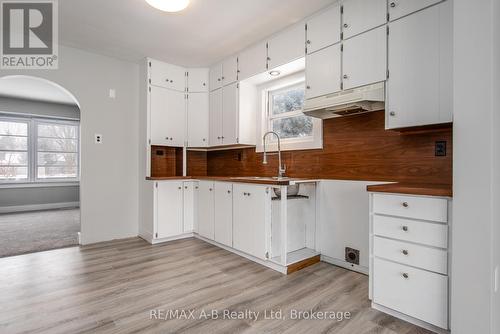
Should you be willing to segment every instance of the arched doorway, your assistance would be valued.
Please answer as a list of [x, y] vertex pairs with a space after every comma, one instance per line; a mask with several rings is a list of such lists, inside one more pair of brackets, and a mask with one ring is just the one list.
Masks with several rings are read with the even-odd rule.
[[80, 105], [72, 93], [54, 82], [33, 76], [15, 75], [0, 78], [0, 257], [79, 245], [80, 221]]

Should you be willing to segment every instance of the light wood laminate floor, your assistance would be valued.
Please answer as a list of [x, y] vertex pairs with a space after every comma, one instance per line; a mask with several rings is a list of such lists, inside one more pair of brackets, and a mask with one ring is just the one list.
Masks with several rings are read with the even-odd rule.
[[[429, 332], [370, 308], [368, 297], [368, 277], [323, 262], [287, 276], [281, 274], [197, 239], [186, 239], [159, 245], [151, 245], [140, 239], [134, 238], [83, 247], [68, 248], [0, 259], [0, 333], [233, 333], [403, 333], [408, 334]], [[281, 310], [286, 318], [291, 310], [346, 311], [351, 312], [351, 320], [263, 320], [263, 310]], [[248, 319], [230, 320], [198, 318], [202, 311], [218, 310], [222, 316], [224, 310], [261, 312], [257, 321]], [[150, 318], [152, 310], [194, 310], [196, 319], [159, 320]]]

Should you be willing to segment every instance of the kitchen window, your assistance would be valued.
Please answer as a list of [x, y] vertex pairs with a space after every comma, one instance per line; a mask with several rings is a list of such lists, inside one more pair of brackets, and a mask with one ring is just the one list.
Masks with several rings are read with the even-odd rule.
[[33, 118], [18, 118], [0, 117], [0, 183], [42, 183], [54, 181], [78, 181], [79, 175], [79, 123], [74, 121]]
[[[281, 141], [282, 150], [292, 150], [313, 149], [322, 148], [322, 121], [303, 114], [303, 108], [305, 100], [305, 87], [304, 76], [299, 74], [294, 76], [273, 81], [261, 88], [263, 93], [263, 116], [261, 128], [261, 136], [268, 131], [273, 131], [279, 134]], [[270, 150], [277, 150], [277, 141], [274, 136], [268, 137]], [[262, 152], [263, 148], [261, 142], [257, 147], [257, 151]]]

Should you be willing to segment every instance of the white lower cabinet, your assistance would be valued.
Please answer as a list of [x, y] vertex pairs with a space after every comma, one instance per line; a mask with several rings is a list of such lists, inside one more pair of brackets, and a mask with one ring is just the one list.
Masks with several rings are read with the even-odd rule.
[[197, 206], [197, 194], [198, 182], [184, 182], [183, 184], [184, 188], [183, 193], [183, 232], [185, 233], [194, 232], [197, 218], [196, 212]]
[[397, 312], [395, 315], [403, 314], [416, 324], [434, 330], [433, 326], [444, 329], [449, 329], [449, 295], [449, 260], [448, 237], [450, 198], [394, 194], [370, 193], [370, 296], [375, 307], [379, 305]]
[[157, 185], [155, 189], [156, 217], [155, 221], [156, 221], [155, 227], [156, 231], [155, 236], [158, 239], [167, 238], [179, 235], [183, 233], [183, 181], [173, 181], [171, 182], [157, 182]]
[[261, 259], [266, 259], [267, 250], [266, 231], [269, 225], [269, 217], [271, 198], [269, 187], [244, 184], [233, 184], [233, 247], [238, 250]]
[[198, 233], [202, 236], [210, 240], [214, 240], [214, 218], [215, 220], [214, 211], [215, 206], [214, 204], [215, 200], [214, 189], [214, 182], [210, 181], [199, 181], [198, 198]]
[[233, 196], [232, 191], [233, 187], [232, 183], [224, 182], [215, 182], [215, 210], [214, 233], [214, 240], [219, 243], [232, 247], [233, 243]]

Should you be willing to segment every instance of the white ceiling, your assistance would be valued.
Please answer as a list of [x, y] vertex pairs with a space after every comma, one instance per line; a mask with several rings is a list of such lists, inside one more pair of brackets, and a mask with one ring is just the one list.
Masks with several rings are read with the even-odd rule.
[[63, 88], [47, 80], [35, 77], [19, 75], [20, 76], [9, 76], [0, 78], [0, 96], [48, 102], [58, 103], [62, 104], [79, 105], [73, 95]]
[[336, 1], [334, 0], [192, 0], [187, 9], [178, 13], [166, 13], [153, 8], [143, 0], [59, 0], [60, 44], [89, 50], [135, 62], [147, 56], [160, 60], [184, 66], [208, 66], [302, 19]]

